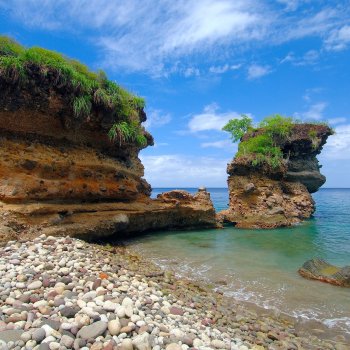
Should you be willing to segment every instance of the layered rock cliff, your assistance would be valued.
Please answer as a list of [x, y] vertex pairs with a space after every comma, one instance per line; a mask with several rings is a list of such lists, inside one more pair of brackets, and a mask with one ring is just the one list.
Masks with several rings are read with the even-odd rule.
[[[103, 89], [97, 78], [91, 89], [85, 80], [93, 74], [79, 63], [78, 70], [63, 78], [64, 72], [58, 62], [67, 70], [67, 65], [61, 56], [56, 59], [56, 53], [44, 51], [46, 61], [42, 62], [33, 54], [40, 55], [41, 51], [25, 52], [19, 55], [3, 48], [0, 41], [0, 240], [31, 237], [40, 233], [70, 235], [89, 239], [155, 229], [203, 227], [215, 227], [215, 213], [209, 196], [203, 191], [195, 196], [184, 194], [166, 194], [155, 200], [150, 199], [151, 187], [143, 178], [144, 169], [138, 157], [139, 150], [153, 144], [153, 138], [140, 124], [147, 119], [142, 107], [137, 105], [133, 96], [107, 80], [103, 80]], [[115, 124], [135, 129], [119, 130], [114, 141], [107, 134]], [[82, 95], [84, 83], [86, 87], [87, 95]], [[75, 83], [76, 75], [80, 80]], [[51, 56], [55, 59], [53, 66]]]
[[[229, 209], [219, 213], [219, 219], [224, 222], [232, 223], [241, 228], [272, 228], [292, 225], [308, 218], [312, 215], [315, 209], [315, 204], [310, 193], [316, 192], [327, 180], [320, 172], [320, 166], [316, 157], [321, 151], [328, 137], [332, 134], [332, 130], [326, 125], [308, 124], [294, 124], [290, 136], [280, 139], [278, 144], [283, 156], [281, 163], [274, 167], [265, 162], [255, 164], [250, 156], [238, 156], [227, 166], [229, 195]], [[241, 142], [251, 139], [262, 133], [263, 129], [257, 129], [244, 135]]]

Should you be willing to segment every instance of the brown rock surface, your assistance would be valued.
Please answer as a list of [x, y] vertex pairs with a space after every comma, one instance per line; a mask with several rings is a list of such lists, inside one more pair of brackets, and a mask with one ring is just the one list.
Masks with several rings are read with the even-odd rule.
[[304, 277], [309, 279], [313, 279], [328, 283], [335, 285], [346, 287], [350, 287], [350, 266], [346, 266], [342, 268], [332, 265], [321, 259], [316, 258], [307, 261], [303, 265], [298, 271], [300, 275]]
[[[151, 187], [143, 178], [144, 170], [138, 156], [141, 147], [131, 144], [118, 145], [111, 142], [106, 134], [113, 123], [113, 119], [109, 112], [93, 108], [90, 116], [84, 119], [75, 118], [70, 101], [66, 100], [64, 89], [50, 85], [49, 81], [32, 76], [31, 84], [20, 87], [9, 83], [0, 75], [0, 235], [0, 241], [19, 238], [28, 238], [43, 233], [54, 235], [70, 235], [90, 239], [111, 235], [116, 235], [157, 229], [199, 227], [212, 227], [216, 225], [215, 214], [209, 195], [205, 192], [201, 192], [194, 196], [184, 193], [178, 198], [178, 193], [174, 194], [168, 193], [155, 200], [150, 199]], [[132, 117], [140, 123], [146, 120], [146, 116], [142, 109]], [[153, 145], [153, 137], [144, 130], [148, 145]]]
[[[283, 162], [277, 169], [264, 164], [253, 166], [250, 159], [236, 158], [228, 164], [227, 171], [229, 175], [228, 179], [229, 197], [229, 209], [223, 211], [218, 214], [218, 221], [232, 223], [241, 228], [271, 228], [287, 226], [297, 223], [310, 217], [316, 208], [310, 193], [317, 191], [319, 187], [323, 185], [326, 179], [319, 171], [320, 167], [316, 157], [321, 151], [328, 137], [332, 132], [329, 126], [308, 124], [296, 124], [293, 129], [292, 136], [282, 142], [280, 146], [284, 156]], [[313, 139], [309, 136], [311, 130], [317, 134]], [[254, 135], [246, 134], [243, 139]]]

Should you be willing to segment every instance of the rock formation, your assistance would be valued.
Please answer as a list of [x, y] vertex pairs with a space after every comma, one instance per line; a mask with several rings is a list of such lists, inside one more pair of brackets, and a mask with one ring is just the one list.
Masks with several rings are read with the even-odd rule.
[[[320, 152], [332, 130], [327, 125], [307, 124], [294, 124], [290, 136], [281, 140], [279, 146], [283, 155], [283, 159], [280, 165], [276, 167], [272, 167], [265, 163], [254, 165], [249, 157], [237, 157], [227, 166], [229, 197], [229, 209], [218, 213], [219, 220], [223, 222], [232, 223], [241, 228], [272, 228], [292, 225], [310, 217], [316, 208], [311, 193], [315, 192], [323, 185], [326, 180], [320, 172], [320, 166], [316, 157]], [[243, 136], [242, 141], [256, 136], [262, 131], [258, 129]]]
[[328, 283], [335, 285], [346, 287], [350, 287], [350, 266], [346, 266], [342, 268], [332, 265], [321, 259], [316, 258], [307, 261], [303, 265], [298, 271], [300, 275], [304, 277], [309, 279], [313, 279]]
[[[90, 239], [103, 236], [177, 227], [212, 227], [216, 225], [214, 209], [208, 194], [203, 191], [194, 196], [180, 192], [168, 193], [155, 200], [150, 199], [151, 187], [143, 178], [144, 169], [138, 157], [139, 150], [153, 144], [153, 137], [140, 126], [147, 119], [142, 107], [134, 107], [129, 118], [136, 125], [145, 144], [141, 145], [131, 141], [113, 142], [108, 138], [108, 131], [120, 116], [113, 110], [99, 104], [96, 89], [93, 93], [91, 109], [83, 118], [75, 113], [72, 103], [72, 94], [80, 91], [80, 85], [72, 92], [74, 86], [62, 78], [62, 72], [58, 69], [43, 65], [25, 62], [26, 83], [21, 82], [15, 66], [4, 65], [4, 61], [0, 61], [0, 190], [0, 241], [15, 238], [24, 238], [44, 233], [52, 235], [70, 235]], [[49, 52], [49, 58], [56, 53]]]

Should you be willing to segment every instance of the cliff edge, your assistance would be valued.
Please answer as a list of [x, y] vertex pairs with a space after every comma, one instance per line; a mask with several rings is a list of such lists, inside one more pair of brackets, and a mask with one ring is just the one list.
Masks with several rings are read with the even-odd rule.
[[143, 177], [144, 169], [138, 156], [140, 150], [153, 144], [153, 138], [140, 124], [146, 120], [143, 99], [133, 95], [115, 83], [108, 80], [103, 72], [94, 73], [78, 62], [67, 58], [55, 52], [37, 48], [26, 49], [8, 38], [0, 37], [0, 237], [2, 241], [35, 236], [42, 233], [53, 235], [69, 235], [89, 239], [148, 230], [182, 227], [215, 227], [215, 212], [209, 197], [202, 193], [197, 196], [184, 195], [175, 201], [169, 201], [164, 197], [154, 200], [150, 199], [151, 187]]
[[[273, 135], [273, 142], [268, 142], [266, 127], [248, 130], [241, 139], [237, 155], [227, 167], [229, 196], [229, 209], [223, 211], [218, 214], [220, 222], [232, 223], [241, 228], [273, 228], [292, 225], [308, 218], [313, 214], [315, 207], [311, 194], [315, 192], [325, 183], [326, 179], [320, 172], [320, 167], [317, 157], [328, 138], [333, 132], [329, 126], [320, 124], [292, 123], [287, 119], [288, 126], [283, 134]], [[257, 152], [250, 150], [254, 147]], [[276, 117], [275, 122], [281, 117]]]

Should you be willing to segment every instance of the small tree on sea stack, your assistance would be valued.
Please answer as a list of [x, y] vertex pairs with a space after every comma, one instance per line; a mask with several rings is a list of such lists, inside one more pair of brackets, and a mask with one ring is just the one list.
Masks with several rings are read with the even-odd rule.
[[223, 131], [227, 131], [231, 134], [231, 138], [233, 142], [238, 142], [247, 131], [252, 128], [252, 118], [251, 118], [246, 115], [242, 115], [241, 118], [239, 118], [231, 119], [222, 129]]

